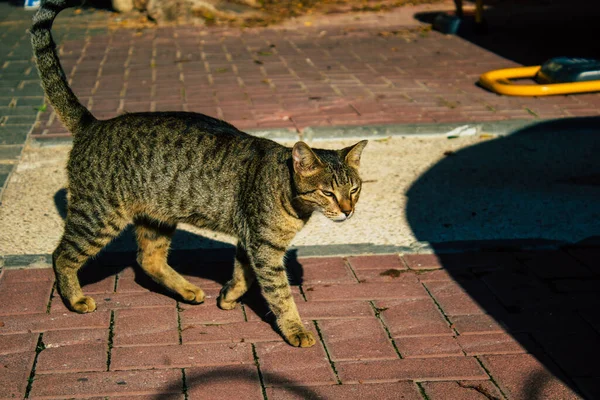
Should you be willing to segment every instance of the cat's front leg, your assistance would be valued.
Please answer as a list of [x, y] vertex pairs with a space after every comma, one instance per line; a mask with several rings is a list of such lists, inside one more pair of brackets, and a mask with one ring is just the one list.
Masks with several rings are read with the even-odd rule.
[[262, 293], [275, 317], [279, 330], [289, 344], [298, 347], [312, 347], [316, 342], [313, 333], [307, 330], [303, 325], [293, 298], [283, 261], [286, 249], [267, 242], [254, 248], [250, 254], [252, 267], [254, 271]]

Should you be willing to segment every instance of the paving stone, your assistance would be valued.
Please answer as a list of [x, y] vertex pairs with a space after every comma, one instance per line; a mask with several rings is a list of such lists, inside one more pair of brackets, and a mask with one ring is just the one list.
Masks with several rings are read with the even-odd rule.
[[593, 399], [600, 398], [600, 376], [596, 376], [585, 378], [576, 378], [574, 379], [584, 398], [589, 399]]
[[23, 268], [25, 266], [29, 266], [26, 268], [37, 269], [33, 266], [42, 266], [42, 269], [50, 267], [51, 263], [51, 255], [47, 254], [39, 255], [24, 254], [22, 255], [7, 255], [4, 259], [4, 267], [11, 270], [14, 268], [19, 269]]
[[599, 292], [600, 288], [599, 281], [597, 280], [566, 279], [561, 279], [557, 280], [553, 280], [550, 284], [553, 289], [559, 292], [567, 293], [580, 292]]
[[[162, 398], [167, 398], [170, 400], [185, 400], [185, 395], [182, 393], [170, 393], [162, 392], [160, 393], [143, 395], [121, 396], [110, 396], [109, 399], [112, 400], [156, 400], [159, 396]], [[85, 398], [85, 400], [106, 400], [106, 397], [94, 397], [92, 398]], [[175, 385], [173, 385], [173, 388], [169, 390], [175, 390]]]
[[248, 342], [277, 341], [283, 340], [270, 324], [262, 321], [255, 321], [253, 322], [236, 322], [224, 324], [213, 324], [209, 325], [195, 324], [186, 325], [182, 323], [182, 339], [184, 344], [191, 343], [222, 342], [230, 343], [231, 342]]
[[493, 334], [470, 335], [462, 335], [457, 338], [459, 344], [466, 354], [470, 356], [486, 354], [509, 354], [533, 352], [534, 346], [533, 342], [527, 335], [521, 334], [515, 334], [514, 339], [511, 335], [504, 333], [491, 333]]
[[5, 335], [0, 335], [0, 355], [5, 354], [20, 353], [24, 353], [28, 351], [33, 351], [35, 350], [39, 335], [34, 333], [25, 333], [21, 334]]
[[390, 360], [362, 361], [346, 361], [336, 363], [336, 369], [343, 384], [351, 383], [386, 382], [406, 380], [483, 380], [490, 379], [474, 358], [460, 357], [444, 357], [442, 358], [427, 358], [423, 359], [417, 358]]
[[596, 332], [600, 333], [600, 316], [597, 312], [595, 308], [594, 310], [588, 310], [581, 312], [581, 315], [585, 320], [588, 323], [596, 330]]
[[29, 97], [38, 96], [43, 96], [44, 94], [43, 90], [40, 85], [38, 81], [24, 81], [22, 85], [15, 90], [15, 96], [25, 96]]
[[31, 127], [36, 121], [37, 113], [33, 113], [30, 115], [13, 115], [5, 116], [5, 120], [4, 125], [8, 126], [13, 125], [25, 125]]
[[43, 342], [46, 348], [50, 348], [57, 347], [74, 345], [91, 344], [107, 344], [109, 335], [109, 329], [71, 329], [69, 330], [49, 331], [44, 333], [43, 338]]
[[[0, 107], [0, 116], [5, 116], [26, 115], [33, 115], [37, 114], [37, 110], [35, 110], [29, 106], [11, 106], [7, 107]], [[27, 129], [29, 127], [22, 127], [23, 129]], [[9, 144], [8, 142], [4, 144]]]
[[33, 282], [21, 282], [3, 283], [0, 287], [0, 303], [2, 306], [0, 309], [0, 315], [42, 313], [46, 312], [47, 305], [49, 301], [52, 288], [52, 282], [48, 281], [35, 281]]
[[190, 273], [185, 273], [190, 269], [178, 270], [189, 282], [203, 289], [204, 290], [208, 288], [216, 288], [220, 289], [232, 276], [232, 263], [228, 263], [221, 268], [219, 265], [212, 267], [207, 271], [208, 268], [199, 269]]
[[313, 347], [307, 348], [295, 348], [283, 342], [256, 343], [256, 350], [265, 385], [266, 387], [281, 386], [305, 386], [331, 384], [338, 383], [322, 346], [318, 341]]
[[421, 385], [430, 400], [442, 400], [446, 399], [461, 400], [501, 400], [503, 396], [495, 385], [490, 381], [455, 381], [453, 382], [422, 382]]
[[[0, 126], [0, 145], [16, 145], [24, 143], [31, 126], [26, 125], [7, 125], [5, 126]], [[0, 110], [0, 116], [2, 113]]]
[[17, 101], [17, 105], [20, 106], [28, 106], [33, 107], [33, 108], [42, 106], [44, 103], [44, 97], [40, 96], [38, 97], [19, 97]]
[[550, 311], [554, 309], [558, 312], [579, 311], [584, 312], [590, 310], [596, 310], [600, 305], [600, 298], [595, 291], [570, 292], [565, 294], [565, 298], [561, 299], [564, 300], [555, 306], [551, 306], [541, 307], [542, 310], [546, 309], [546, 310]]
[[596, 275], [600, 274], [600, 268], [599, 255], [600, 251], [596, 248], [582, 248], [580, 249], [575, 249], [569, 250], [569, 254], [570, 254], [586, 266], [590, 270]]
[[441, 269], [444, 267], [438, 255], [430, 254], [410, 254], [402, 256], [403, 261], [410, 269], [417, 270], [422, 270]]
[[115, 312], [113, 345], [117, 346], [171, 344], [179, 344], [178, 321], [177, 312], [175, 308], [161, 308], [135, 309], [129, 309], [119, 310]]
[[499, 314], [493, 316], [498, 320], [508, 329], [513, 332], [536, 333], [547, 333], [574, 334], [588, 331], [589, 327], [588, 323], [577, 313], [572, 311], [558, 310], [550, 310], [540, 311], [529, 311], [521, 313], [509, 314], [505, 316]]
[[308, 301], [354, 300], [405, 299], [413, 299], [428, 298], [427, 293], [420, 283], [416, 282], [398, 282], [380, 283], [364, 283], [352, 285], [335, 284], [327, 285], [320, 285], [310, 284], [303, 288]]
[[561, 251], [546, 251], [542, 252], [524, 252], [515, 254], [517, 258], [529, 270], [539, 277], [546, 279], [553, 278], [567, 278], [578, 277], [576, 278], [588, 277], [592, 275], [592, 271], [588, 268], [577, 261], [576, 257], [571, 257], [568, 253]]
[[5, 165], [0, 165], [0, 188], [4, 187], [5, 182], [7, 181], [9, 176], [12, 171], [14, 166], [10, 164], [3, 164]]
[[390, 340], [380, 321], [374, 317], [361, 319], [351, 320], [326, 320], [318, 321], [320, 330], [332, 361], [349, 360], [392, 359], [398, 358]]
[[564, 302], [564, 296], [553, 292], [550, 288], [531, 276], [513, 272], [505, 271], [498, 271], [487, 275], [481, 279], [488, 285], [493, 293], [499, 298], [503, 305], [510, 309], [534, 309], [546, 307], [554, 308]]
[[416, 358], [433, 357], [456, 356], [462, 356], [464, 355], [454, 336], [421, 336], [419, 337], [405, 337], [395, 338], [395, 342], [398, 349], [403, 358]]
[[30, 282], [45, 281], [54, 282], [54, 271], [50, 268], [26, 268], [24, 269], [10, 269], [4, 270], [0, 282], [0, 287], [17, 282]]
[[[102, 311], [128, 309], [137, 309], [161, 307], [175, 308], [176, 304], [175, 300], [162, 294], [145, 291], [138, 293], [103, 293], [89, 294], [96, 300], [97, 310]], [[60, 298], [55, 297], [52, 302], [51, 313], [60, 313], [69, 312]], [[144, 312], [140, 310], [139, 312]]]
[[578, 377], [586, 377], [600, 375], [600, 372], [598, 368], [597, 361], [600, 356], [600, 335], [591, 329], [582, 330], [574, 333], [544, 332], [536, 333], [533, 335], [536, 341], [569, 376]]
[[[193, 307], [188, 307], [180, 311], [181, 322], [182, 328], [189, 325], [208, 324], [220, 324], [236, 322], [242, 322], [245, 320], [243, 311], [241, 305], [232, 310], [222, 310], [212, 304], [206, 304]], [[254, 319], [261, 320], [257, 315]]]
[[340, 257], [327, 258], [308, 258], [299, 260], [300, 268], [291, 268], [288, 264], [288, 276], [292, 284], [304, 284], [302, 285], [329, 283], [356, 283], [356, 280], [347, 265], [344, 259]]
[[115, 276], [109, 276], [97, 282], [80, 282], [84, 293], [92, 295], [93, 294], [100, 294], [113, 293], [115, 286]]
[[262, 400], [263, 398], [261, 385], [256, 366], [252, 365], [243, 365], [239, 366], [196, 367], [186, 368], [186, 378], [187, 394], [189, 399], [211, 399], [238, 398], [243, 394], [243, 399], [254, 400]]
[[251, 345], [247, 343], [208, 343], [206, 344], [167, 345], [121, 347], [113, 348], [111, 358], [111, 370], [128, 370], [170, 368], [183, 368], [195, 366], [226, 365], [253, 364], [254, 360]]
[[[0, 160], [8, 160], [17, 161], [20, 156], [22, 150], [22, 146], [0, 146]], [[3, 174], [8, 174], [9, 170], [7, 169], [3, 169]], [[11, 123], [13, 122], [11, 117]], [[32, 125], [34, 121], [31, 121]]]
[[448, 324], [431, 298], [413, 299], [386, 301], [376, 301], [376, 307], [380, 310], [382, 319], [393, 337], [416, 336], [431, 336], [435, 335], [442, 336], [454, 335]]
[[502, 308], [491, 292], [479, 281], [459, 284], [451, 281], [435, 281], [425, 283], [425, 285], [442, 309], [446, 315], [465, 315], [490, 313], [494, 310]]
[[422, 400], [417, 387], [413, 382], [397, 382], [395, 383], [365, 384], [350, 385], [352, 384], [305, 387], [281, 387], [267, 388], [267, 396], [274, 399], [283, 400], [324, 399], [335, 399], [358, 400], [366, 399], [389, 400]]
[[479, 273], [491, 270], [505, 270], [517, 266], [517, 261], [513, 254], [508, 252], [492, 252], [484, 251], [482, 252], [472, 252], [456, 253], [442, 254], [438, 256], [445, 268], [454, 271], [465, 269], [469, 269]]
[[107, 357], [108, 347], [106, 343], [94, 344], [88, 344], [72, 345], [47, 348], [39, 353], [36, 368], [36, 374], [42, 374], [56, 372], [75, 372], [98, 371], [105, 371], [107, 366]]
[[503, 333], [504, 329], [492, 316], [485, 314], [477, 314], [475, 315], [463, 315], [449, 316], [453, 328], [457, 330], [459, 334], [463, 335], [470, 334]]
[[347, 258], [353, 270], [375, 269], [388, 270], [388, 269], [405, 270], [408, 268], [407, 267], [396, 253], [392, 255], [380, 255], [358, 256], [354, 256]]
[[0, 335], [11, 333], [44, 332], [54, 330], [108, 328], [110, 321], [110, 312], [97, 311], [96, 312], [87, 314], [78, 314], [73, 312], [52, 314], [36, 314], [14, 315], [4, 316], [0, 317]]
[[149, 289], [139, 284], [133, 277], [128, 279], [129, 278], [121, 278], [120, 276], [117, 286], [117, 292], [121, 294], [129, 293], [134, 292], [148, 292]]
[[443, 282], [452, 281], [459, 278], [471, 278], [471, 273], [464, 271], [454, 271], [451, 273], [446, 270], [433, 270], [429, 271], [425, 270], [421, 270], [417, 277], [421, 283], [442, 281]]
[[28, 379], [32, 368], [35, 355], [35, 352], [24, 352], [22, 353], [16, 353], [0, 355], [0, 365], [2, 368], [0, 375], [0, 385], [2, 398], [22, 398], [24, 397]]
[[34, 398], [46, 396], [52, 398], [72, 398], [78, 396], [84, 397], [99, 396], [137, 395], [180, 394], [183, 386], [181, 369], [162, 369], [158, 370], [122, 371], [100, 372], [84, 372], [68, 374], [52, 374], [40, 375], [35, 379], [30, 396]]
[[480, 357], [482, 361], [502, 390], [506, 394], [511, 398], [542, 398], [579, 399], [581, 398], [544, 366], [552, 364], [547, 362], [542, 365], [534, 356], [527, 354], [519, 354], [517, 355], [488, 355]]
[[[364, 269], [355, 271], [356, 276], [360, 283], [373, 282], [392, 282], [405, 279], [412, 280], [416, 280], [419, 278], [410, 272], [406, 269]], [[402, 275], [406, 274], [406, 276]]]

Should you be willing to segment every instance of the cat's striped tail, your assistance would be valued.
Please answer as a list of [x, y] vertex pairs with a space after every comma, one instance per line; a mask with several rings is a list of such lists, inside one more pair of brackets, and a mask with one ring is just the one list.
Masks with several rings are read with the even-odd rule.
[[90, 123], [96, 120], [93, 116], [79, 101], [69, 86], [63, 69], [57, 56], [56, 45], [51, 34], [51, 28], [54, 20], [58, 13], [66, 8], [79, 4], [79, 2], [67, 0], [43, 0], [39, 9], [33, 17], [33, 24], [31, 28], [31, 41], [42, 83], [47, 98], [62, 122], [72, 134], [76, 134], [82, 130]]

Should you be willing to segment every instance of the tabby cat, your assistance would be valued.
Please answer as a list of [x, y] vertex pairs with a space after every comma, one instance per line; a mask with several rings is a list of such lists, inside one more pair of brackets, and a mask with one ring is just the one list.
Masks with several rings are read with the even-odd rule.
[[292, 296], [284, 265], [286, 248], [314, 211], [319, 211], [334, 221], [344, 221], [352, 216], [361, 191], [361, 181], [358, 172], [361, 153], [367, 140], [337, 151], [312, 148], [300, 141], [290, 149], [270, 140], [245, 134], [226, 122], [200, 114], [183, 112], [165, 112], [125, 114], [109, 120], [98, 120], [82, 105], [69, 87], [58, 58], [50, 30], [56, 15], [70, 4], [63, 0], [46, 0], [35, 15], [31, 31], [33, 47], [46, 96], [61, 120], [74, 136], [67, 168], [69, 200], [63, 236], [52, 256], [59, 294], [70, 309], [80, 313], [94, 312], [96, 303], [82, 292], [77, 273], [82, 265], [101, 250], [129, 224], [133, 222], [139, 247], [137, 260], [143, 270], [156, 281], [191, 304], [203, 303], [205, 296], [202, 290], [189, 282], [166, 263], [171, 238], [178, 223], [182, 222], [232, 235], [238, 239], [232, 279], [223, 286], [217, 301], [218, 307], [232, 310], [256, 278], [284, 339], [293, 346], [309, 347], [315, 343], [314, 337], [303, 325]]

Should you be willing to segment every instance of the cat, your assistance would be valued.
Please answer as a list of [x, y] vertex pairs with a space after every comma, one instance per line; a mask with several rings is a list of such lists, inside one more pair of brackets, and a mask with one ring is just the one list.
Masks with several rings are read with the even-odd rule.
[[33, 49], [46, 97], [63, 123], [74, 136], [67, 166], [69, 198], [63, 236], [52, 256], [58, 291], [68, 308], [79, 313], [93, 312], [96, 308], [95, 300], [82, 292], [76, 271], [97, 254], [128, 225], [133, 223], [139, 248], [137, 260], [142, 269], [153, 279], [189, 303], [198, 304], [204, 301], [204, 291], [189, 282], [166, 263], [171, 238], [179, 222], [232, 235], [238, 239], [232, 279], [224, 285], [217, 300], [218, 307], [227, 310], [233, 309], [255, 279], [275, 318], [280, 333], [291, 346], [309, 347], [315, 343], [314, 335], [304, 327], [293, 299], [284, 264], [284, 256], [289, 243], [316, 210], [332, 220], [340, 222], [352, 217], [361, 191], [361, 181], [358, 170], [366, 140], [340, 150], [313, 149], [302, 141], [289, 148], [267, 139], [255, 137], [242, 132], [226, 122], [202, 114], [182, 112], [127, 113], [109, 120], [97, 120], [79, 101], [69, 86], [57, 55], [51, 28], [56, 15], [72, 3], [62, 0], [44, 0], [34, 17], [31, 32]]

